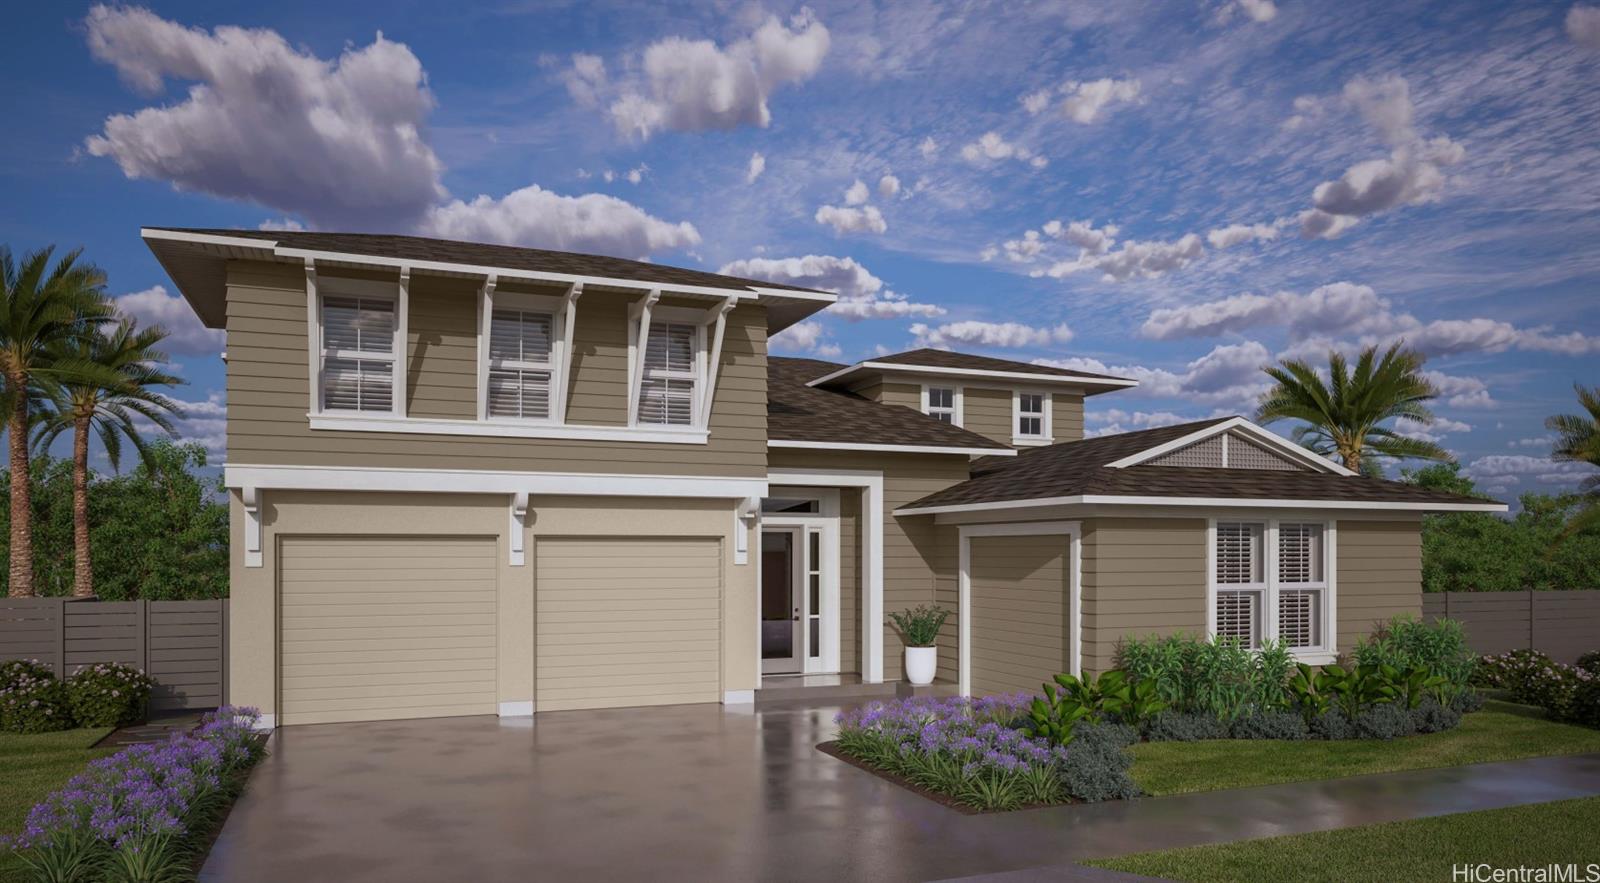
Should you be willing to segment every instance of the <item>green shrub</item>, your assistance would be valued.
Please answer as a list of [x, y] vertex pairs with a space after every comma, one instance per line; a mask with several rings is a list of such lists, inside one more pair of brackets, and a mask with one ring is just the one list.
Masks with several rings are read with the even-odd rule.
[[67, 679], [66, 688], [73, 715], [80, 726], [111, 727], [127, 725], [143, 719], [154, 680], [141, 670], [117, 663], [98, 663], [79, 670]]
[[1311, 733], [1317, 738], [1329, 740], [1341, 740], [1353, 738], [1355, 734], [1355, 729], [1350, 719], [1337, 709], [1331, 709], [1313, 718], [1309, 723]]
[[1206, 740], [1225, 739], [1229, 737], [1228, 725], [1212, 714], [1171, 711], [1164, 711], [1155, 715], [1144, 727], [1144, 737], [1150, 741], [1169, 741], [1186, 742]]
[[1584, 670], [1594, 675], [1600, 675], [1600, 651], [1589, 651], [1579, 656], [1575, 663], [1576, 667]]
[[1133, 758], [1125, 749], [1139, 738], [1134, 728], [1122, 724], [1100, 723], [1080, 725], [1060, 765], [1060, 776], [1067, 793], [1086, 801], [1096, 801], [1133, 798], [1141, 794], [1128, 773]]
[[1415, 731], [1420, 734], [1436, 733], [1452, 729], [1459, 725], [1462, 716], [1460, 712], [1446, 705], [1439, 704], [1436, 700], [1430, 698], [1410, 711]]
[[1353, 720], [1354, 734], [1356, 738], [1367, 739], [1388, 740], [1416, 734], [1416, 725], [1410, 710], [1397, 703], [1384, 703], [1370, 706], [1361, 711]]
[[1569, 710], [1568, 719], [1573, 722], [1592, 727], [1600, 727], [1600, 675], [1596, 675], [1583, 683], [1575, 690]]
[[0, 661], [0, 691], [11, 689], [26, 680], [54, 679], [54, 674], [52, 669], [36, 660], [19, 660]]
[[1248, 712], [1284, 709], [1289, 701], [1284, 687], [1294, 671], [1293, 657], [1280, 643], [1268, 642], [1254, 652], [1228, 637], [1207, 641], [1188, 635], [1123, 639], [1117, 647], [1116, 664], [1137, 683], [1151, 682], [1158, 698], [1173, 710], [1189, 713], [1207, 713], [1229, 722]]
[[1356, 665], [1379, 667], [1386, 665], [1398, 670], [1423, 669], [1430, 676], [1444, 679], [1440, 689], [1445, 699], [1470, 688], [1479, 659], [1468, 646], [1461, 624], [1456, 620], [1444, 619], [1425, 622], [1410, 616], [1399, 616], [1381, 625], [1372, 633], [1358, 642], [1352, 653]]
[[74, 724], [66, 687], [47, 672], [45, 677], [39, 677], [26, 673], [17, 677], [11, 685], [0, 692], [0, 730], [17, 733], [39, 733], [70, 729]]
[[1292, 712], [1278, 711], [1249, 713], [1235, 721], [1230, 732], [1233, 739], [1288, 740], [1300, 740], [1308, 738], [1310, 734], [1306, 720], [1300, 715]]
[[1449, 704], [1450, 709], [1460, 714], [1474, 713], [1482, 709], [1485, 701], [1482, 695], [1474, 690], [1469, 690], [1454, 697]]
[[911, 647], [933, 647], [950, 612], [936, 606], [922, 605], [917, 607], [897, 612], [891, 612], [888, 616], [900, 633], [906, 646]]

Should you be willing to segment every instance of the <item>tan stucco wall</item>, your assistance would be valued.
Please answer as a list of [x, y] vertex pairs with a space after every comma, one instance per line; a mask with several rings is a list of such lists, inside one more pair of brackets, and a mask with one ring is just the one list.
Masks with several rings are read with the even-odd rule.
[[[228, 457], [233, 464], [355, 466], [704, 475], [757, 478], [764, 473], [766, 432], [766, 349], [764, 309], [745, 305], [729, 314], [707, 444], [665, 444], [310, 430], [307, 415], [309, 404], [305, 277], [297, 266], [259, 262], [235, 262], [229, 267], [227, 301]], [[476, 415], [476, 281], [414, 274], [411, 283], [406, 362], [408, 412], [416, 416], [469, 419]], [[580, 298], [575, 327], [569, 423], [614, 426], [626, 423], [627, 310], [635, 295], [597, 289]], [[334, 279], [346, 271], [319, 272], [319, 280]]]
[[1206, 623], [1206, 522], [1204, 518], [1096, 518], [1083, 521], [1082, 590], [1083, 670], [1096, 673], [1111, 669], [1117, 641], [1123, 637], [1181, 633], [1203, 635]]
[[1420, 520], [1414, 518], [1390, 521], [1339, 520], [1337, 524], [1337, 581], [1338, 649], [1341, 654], [1351, 651], [1359, 639], [1370, 633], [1377, 624], [1401, 614], [1421, 615], [1421, 555]]
[[[952, 612], [940, 637], [939, 678], [955, 681], [957, 658], [957, 534], [955, 526], [936, 525], [930, 515], [896, 519], [892, 510], [965, 479], [969, 473], [969, 458], [961, 456], [809, 451], [776, 449], [769, 454], [772, 467], [880, 471], [884, 477], [884, 613], [933, 602]], [[884, 679], [899, 680], [903, 670], [903, 644], [893, 628], [883, 624]]]
[[709, 537], [723, 540], [723, 626], [722, 671], [724, 692], [756, 688], [755, 566], [734, 564], [733, 501], [656, 498], [532, 497], [523, 566], [509, 565], [509, 498], [496, 495], [263, 491], [261, 504], [263, 567], [244, 567], [243, 507], [237, 494], [231, 495], [231, 567], [230, 642], [228, 668], [231, 701], [275, 714], [277, 703], [277, 546], [280, 535], [436, 535], [496, 537], [498, 544], [499, 702], [521, 702], [534, 698], [534, 541], [538, 536]]

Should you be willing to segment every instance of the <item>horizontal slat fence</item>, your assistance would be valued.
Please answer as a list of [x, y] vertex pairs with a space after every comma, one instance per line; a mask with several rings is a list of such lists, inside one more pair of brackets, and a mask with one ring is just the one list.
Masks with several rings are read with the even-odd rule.
[[96, 663], [113, 662], [140, 667], [157, 681], [151, 697], [151, 713], [218, 707], [227, 703], [226, 671], [228, 600], [107, 602], [90, 599], [40, 598], [0, 598], [0, 659], [35, 659], [50, 666], [59, 678]]
[[1600, 649], [1600, 590], [1525, 591], [1426, 593], [1422, 596], [1424, 619], [1450, 618], [1462, 622], [1471, 649], [1482, 654], [1497, 654], [1516, 649], [1534, 649], [1542, 651], [1558, 662], [1572, 664], [1583, 653]]

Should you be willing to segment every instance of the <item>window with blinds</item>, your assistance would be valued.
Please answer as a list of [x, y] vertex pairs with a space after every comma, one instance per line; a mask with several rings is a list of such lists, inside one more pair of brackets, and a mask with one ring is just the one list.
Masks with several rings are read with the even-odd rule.
[[1242, 646], [1253, 649], [1259, 646], [1261, 627], [1261, 593], [1256, 590], [1229, 590], [1217, 592], [1216, 628], [1215, 633], [1218, 637], [1230, 637], [1238, 640]]
[[[1323, 524], [1287, 522], [1254, 523], [1216, 521], [1213, 584], [1215, 591], [1214, 634], [1237, 638], [1247, 646], [1258, 647], [1263, 639], [1275, 639], [1291, 650], [1328, 649], [1325, 618], [1328, 588]], [[1267, 551], [1275, 553], [1271, 568], [1265, 560]]]
[[1040, 394], [1031, 394], [1023, 393], [1017, 395], [1017, 435], [1028, 437], [1044, 437], [1044, 396]]
[[493, 418], [545, 419], [550, 418], [554, 372], [552, 358], [555, 321], [553, 312], [495, 308], [491, 315], [487, 373], [486, 414]]
[[321, 308], [322, 361], [321, 392], [321, 409], [327, 411], [393, 412], [394, 408], [395, 334], [395, 302], [391, 299], [368, 297], [323, 296]]
[[1278, 592], [1278, 637], [1283, 644], [1292, 649], [1322, 647], [1322, 589], [1283, 589]]
[[955, 420], [955, 390], [951, 388], [928, 387], [926, 391], [927, 397], [926, 413], [942, 422], [954, 424]]
[[652, 321], [644, 354], [643, 374], [638, 402], [638, 422], [642, 424], [673, 425], [693, 425], [698, 375], [699, 328], [693, 324]]
[[1219, 585], [1230, 584], [1259, 584], [1263, 583], [1261, 553], [1263, 526], [1259, 524], [1230, 522], [1219, 522], [1216, 526], [1216, 581]]
[[1322, 570], [1323, 566], [1321, 550], [1322, 542], [1322, 524], [1281, 523], [1278, 528], [1278, 581], [1283, 584], [1319, 584], [1323, 582]]

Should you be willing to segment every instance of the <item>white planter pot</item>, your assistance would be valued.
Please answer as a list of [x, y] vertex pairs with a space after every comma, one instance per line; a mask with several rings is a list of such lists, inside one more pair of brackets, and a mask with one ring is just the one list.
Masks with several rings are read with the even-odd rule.
[[926, 685], [932, 683], [937, 671], [937, 647], [906, 647], [905, 670], [906, 678], [913, 685]]

